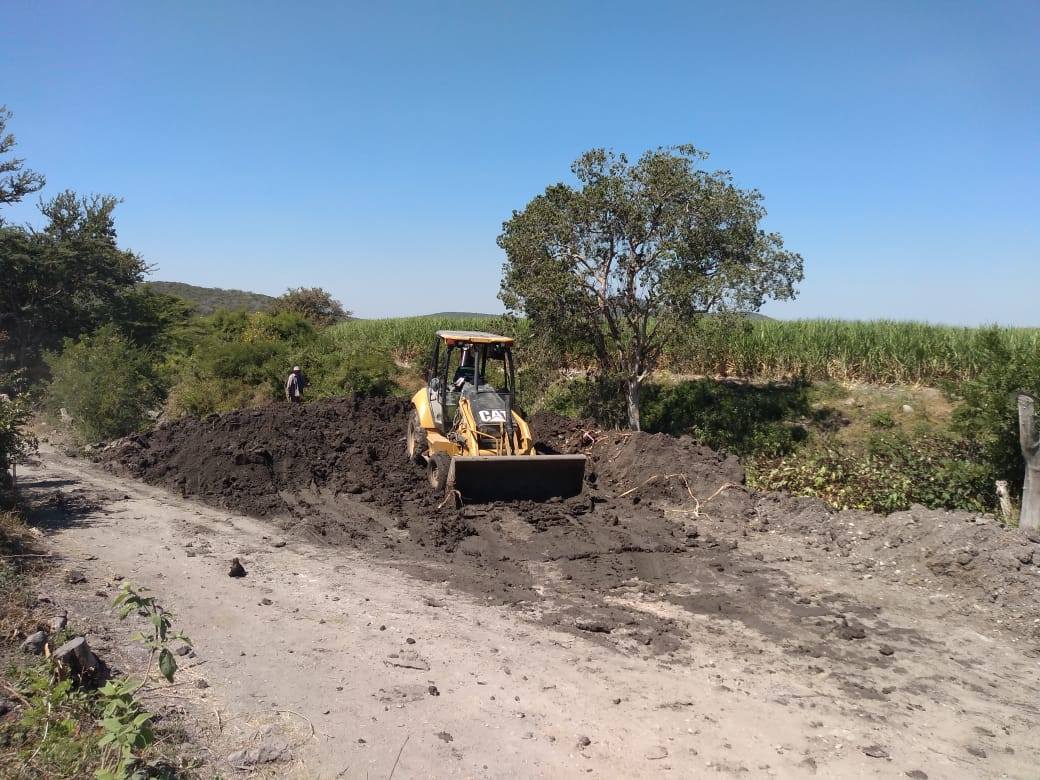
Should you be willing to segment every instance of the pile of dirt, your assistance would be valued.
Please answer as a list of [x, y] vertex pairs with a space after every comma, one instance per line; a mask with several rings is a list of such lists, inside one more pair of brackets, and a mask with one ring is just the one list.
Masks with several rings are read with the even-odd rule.
[[[401, 399], [356, 397], [296, 405], [274, 405], [164, 423], [152, 431], [118, 441], [103, 452], [103, 459], [112, 469], [220, 507], [264, 518], [295, 518], [307, 513], [302, 505], [319, 495], [352, 499], [409, 516], [429, 511], [434, 498], [422, 478], [422, 470], [404, 459], [404, 437], [409, 405]], [[743, 484], [745, 475], [739, 461], [684, 438], [638, 433], [603, 433], [581, 422], [542, 413], [533, 420], [540, 452], [584, 453], [589, 457], [586, 493], [601, 501], [627, 498], [630, 504], [663, 500], [702, 500]], [[536, 512], [538, 505], [515, 505]]]
[[542, 411], [531, 420], [537, 449], [544, 452], [573, 454], [582, 453], [588, 457], [587, 482], [611, 496], [630, 497], [637, 503], [644, 500], [691, 502], [694, 507], [711, 502], [716, 512], [741, 514], [748, 506], [744, 469], [737, 458], [718, 452], [698, 443], [691, 438], [641, 432], [602, 431], [590, 420], [573, 420]]
[[412, 492], [417, 486], [415, 470], [400, 457], [407, 416], [407, 403], [399, 399], [355, 397], [298, 405], [277, 405], [210, 415], [202, 419], [187, 417], [163, 424], [149, 432], [118, 441], [102, 455], [110, 466], [145, 481], [217, 506], [263, 518], [295, 515], [298, 492], [318, 488], [392, 504], [401, 491]]
[[[540, 601], [542, 572], [549, 567], [587, 608], [590, 593], [605, 593], [648, 568], [665, 576], [679, 576], [670, 564], [648, 563], [655, 557], [699, 549], [703, 541], [667, 510], [675, 496], [690, 503], [692, 495], [744, 511], [752, 505], [745, 489], [728, 490], [744, 481], [739, 462], [689, 441], [639, 434], [574, 434], [572, 421], [556, 420], [543, 449], [589, 452], [587, 488], [581, 496], [543, 503], [503, 502], [458, 507], [431, 493], [421, 468], [404, 458], [404, 434], [409, 409], [407, 401], [383, 398], [348, 398], [297, 405], [279, 405], [174, 421], [116, 443], [100, 455], [108, 468], [215, 506], [264, 518], [294, 535], [328, 544], [342, 544], [390, 555], [392, 562], [502, 602]], [[731, 549], [711, 543], [702, 546], [711, 559]], [[617, 623], [619, 610], [604, 607], [603, 619]], [[698, 568], [699, 564], [684, 561], [682, 568]]]
[[[403, 456], [408, 401], [383, 398], [347, 398], [297, 405], [277, 405], [167, 423], [150, 432], [119, 441], [101, 455], [108, 468], [219, 507], [264, 518], [293, 535], [325, 544], [346, 545], [377, 553], [396, 565], [501, 603], [525, 605], [551, 624], [605, 626], [616, 644], [622, 636], [663, 650], [684, 638], [669, 618], [640, 609], [640, 587], [679, 588], [671, 598], [687, 610], [721, 613], [779, 635], [804, 608], [783, 570], [764, 563], [803, 560], [858, 576], [909, 583], [933, 593], [954, 593], [950, 609], [993, 615], [1004, 624], [1036, 633], [1040, 611], [1031, 596], [1040, 568], [1040, 553], [1034, 542], [974, 514], [915, 511], [888, 516], [832, 511], [819, 502], [748, 491], [740, 462], [685, 437], [599, 430], [594, 424], [539, 413], [532, 422], [540, 451], [587, 454], [587, 486], [581, 496], [543, 503], [501, 502], [457, 507], [430, 492], [422, 469]], [[717, 594], [726, 582], [752, 600], [719, 600]], [[827, 610], [855, 609], [837, 597]]]

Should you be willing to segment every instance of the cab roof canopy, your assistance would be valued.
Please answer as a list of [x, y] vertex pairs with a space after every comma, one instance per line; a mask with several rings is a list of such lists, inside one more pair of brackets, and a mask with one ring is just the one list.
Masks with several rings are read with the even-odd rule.
[[448, 344], [453, 344], [457, 342], [474, 343], [498, 343], [506, 345], [511, 345], [515, 342], [512, 337], [498, 335], [486, 332], [472, 331], [441, 330], [436, 332], [436, 336], [444, 341]]

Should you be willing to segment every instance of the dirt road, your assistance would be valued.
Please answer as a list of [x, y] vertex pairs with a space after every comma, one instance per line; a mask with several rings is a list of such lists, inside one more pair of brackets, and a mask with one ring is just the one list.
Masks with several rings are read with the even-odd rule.
[[[723, 561], [699, 550], [669, 556], [705, 569], [695, 579], [673, 572], [623, 572], [623, 583], [598, 599], [584, 620], [580, 608], [583, 595], [565, 561], [524, 565], [537, 599], [480, 598], [436, 577], [437, 565], [414, 568], [388, 544], [386, 556], [281, 536], [277, 526], [194, 502], [49, 451], [22, 472], [24, 485], [37, 496], [60, 495], [41, 516], [51, 549], [88, 579], [83, 584], [50, 583], [54, 596], [88, 624], [99, 650], [122, 647], [133, 627], [92, 616], [124, 579], [153, 589], [196, 645], [177, 685], [157, 697], [156, 705], [179, 707], [209, 745], [204, 773], [236, 774], [227, 757], [263, 745], [277, 760], [250, 770], [275, 776], [326, 778], [715, 776], [784, 777], [1036, 777], [1040, 763], [1039, 692], [1037, 648], [984, 619], [973, 619], [969, 603], [950, 606], [951, 596], [837, 567], [823, 567], [802, 540], [750, 536]], [[640, 614], [649, 626], [667, 625], [670, 642], [660, 645], [640, 627]], [[622, 627], [597, 623], [605, 605], [628, 617]], [[230, 559], [239, 557], [249, 574], [240, 580], [227, 577]], [[544, 619], [552, 612], [578, 616], [565, 624]]]

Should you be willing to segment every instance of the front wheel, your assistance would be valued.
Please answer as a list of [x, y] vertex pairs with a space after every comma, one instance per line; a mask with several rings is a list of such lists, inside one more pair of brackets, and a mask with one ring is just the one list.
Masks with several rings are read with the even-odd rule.
[[431, 486], [437, 494], [443, 493], [447, 484], [450, 467], [450, 457], [443, 453], [433, 453], [427, 461], [427, 474], [428, 480]]
[[406, 446], [406, 455], [409, 460], [420, 465], [423, 464], [428, 446], [426, 430], [422, 427], [418, 412], [414, 407], [409, 418], [407, 429]]

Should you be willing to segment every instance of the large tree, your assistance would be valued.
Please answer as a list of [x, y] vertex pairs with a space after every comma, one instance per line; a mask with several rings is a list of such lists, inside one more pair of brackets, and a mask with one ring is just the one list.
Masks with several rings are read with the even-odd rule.
[[15, 136], [7, 132], [7, 123], [13, 115], [5, 106], [0, 106], [0, 206], [20, 201], [24, 196], [38, 191], [45, 185], [45, 176], [24, 167], [22, 159], [8, 156], [16, 144]]
[[145, 334], [151, 321], [169, 315], [158, 303], [159, 296], [146, 297], [137, 287], [147, 267], [139, 255], [118, 247], [113, 215], [118, 199], [108, 196], [80, 197], [68, 190], [40, 205], [47, 222], [42, 230], [20, 227], [0, 227], [0, 331], [7, 331], [7, 340], [0, 344], [0, 369], [28, 370], [31, 375], [39, 369], [42, 350], [58, 348], [65, 337], [76, 337], [122, 316], [131, 317], [133, 327]]
[[571, 167], [578, 184], [553, 184], [505, 222], [498, 242], [507, 255], [500, 297], [510, 310], [526, 315], [536, 338], [546, 343], [586, 345], [594, 355], [601, 377], [624, 384], [630, 428], [640, 429], [640, 387], [656, 368], [666, 347], [699, 317], [712, 312], [755, 312], [768, 299], [790, 299], [803, 275], [801, 255], [785, 250], [781, 236], [761, 229], [766, 214], [759, 191], [737, 188], [728, 172], [705, 172], [697, 166], [707, 155], [688, 145], [650, 150], [632, 164], [625, 155], [598, 148], [586, 152]]

